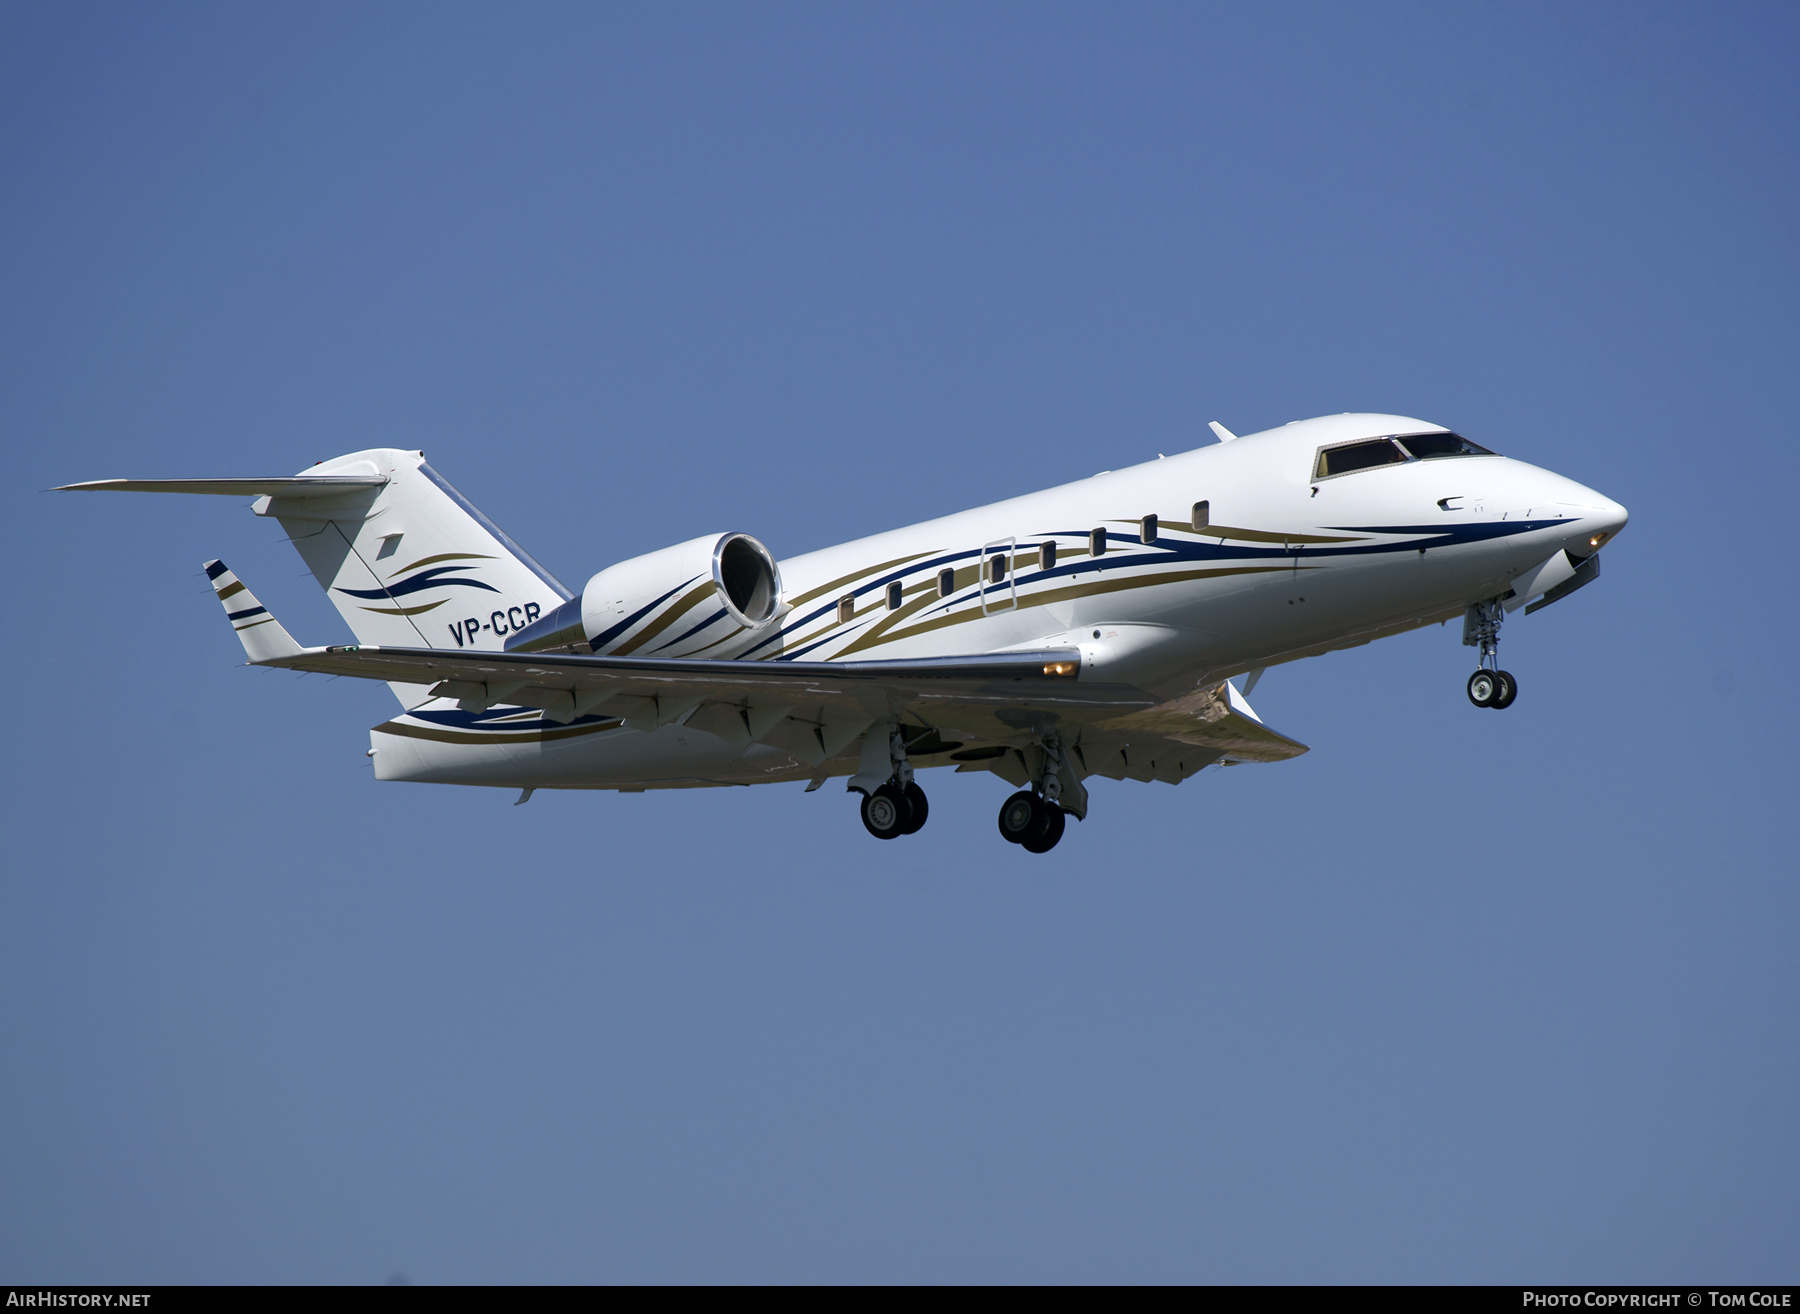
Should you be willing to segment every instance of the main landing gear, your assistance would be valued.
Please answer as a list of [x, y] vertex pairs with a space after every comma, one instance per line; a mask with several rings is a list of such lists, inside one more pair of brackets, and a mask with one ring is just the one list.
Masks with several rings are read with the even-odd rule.
[[[868, 792], [866, 783], [861, 806], [862, 822], [871, 835], [884, 841], [915, 833], [923, 827], [928, 817], [929, 807], [925, 793], [913, 778], [913, 772], [906, 755], [905, 739], [898, 726], [889, 725], [885, 766], [892, 770], [885, 782]], [[865, 750], [865, 770], [883, 757], [881, 740], [878, 735]], [[878, 778], [882, 766], [875, 766], [873, 774], [858, 778], [869, 783]]]
[[[1086, 815], [1087, 794], [1056, 733], [1051, 731], [1018, 753], [1038, 777], [1031, 786], [1010, 796], [998, 815], [1001, 837], [1034, 853], [1046, 853], [1060, 841], [1071, 811], [1079, 818]], [[927, 820], [929, 808], [925, 793], [914, 780], [902, 727], [892, 722], [871, 729], [865, 736], [859, 770], [846, 787], [863, 795], [859, 814], [866, 829], [878, 839], [889, 840], [919, 831]]]
[[1470, 605], [1465, 615], [1464, 645], [1479, 647], [1480, 665], [1467, 681], [1467, 694], [1472, 704], [1479, 708], [1505, 709], [1512, 704], [1517, 694], [1517, 682], [1510, 673], [1499, 669], [1497, 657], [1498, 632], [1504, 617], [1504, 611], [1498, 599]]
[[861, 817], [866, 829], [877, 838], [886, 840], [917, 832], [927, 821], [929, 807], [925, 792], [914, 782], [909, 781], [903, 788], [891, 782], [882, 786], [873, 794], [864, 797], [861, 807]]
[[1030, 853], [1039, 854], [1047, 852], [1059, 842], [1065, 831], [1067, 812], [1060, 804], [1063, 786], [1062, 777], [1065, 761], [1059, 737], [1047, 734], [1042, 741], [1044, 754], [1043, 773], [1033, 788], [1018, 791], [1006, 800], [999, 812], [998, 827], [1003, 840], [1018, 844]]
[[1008, 798], [1000, 810], [998, 824], [1001, 836], [1009, 842], [1019, 844], [1028, 852], [1042, 854], [1053, 848], [1063, 835], [1067, 815], [1059, 805], [1028, 789], [1019, 791]]

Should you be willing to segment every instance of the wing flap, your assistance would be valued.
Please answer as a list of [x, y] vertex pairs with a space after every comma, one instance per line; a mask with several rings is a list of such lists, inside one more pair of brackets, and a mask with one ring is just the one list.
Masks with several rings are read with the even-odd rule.
[[1149, 764], [1159, 748], [1167, 748], [1161, 756], [1184, 761], [1212, 754], [1183, 774], [1188, 774], [1211, 761], [1270, 762], [1290, 759], [1309, 751], [1308, 746], [1264, 726], [1229, 682], [1193, 692], [1156, 706], [1098, 720], [1095, 729], [1136, 747], [1149, 746], [1140, 766], [1135, 751], [1126, 752], [1132, 761], [1124, 767], [1124, 774], [1134, 779], [1161, 778]]

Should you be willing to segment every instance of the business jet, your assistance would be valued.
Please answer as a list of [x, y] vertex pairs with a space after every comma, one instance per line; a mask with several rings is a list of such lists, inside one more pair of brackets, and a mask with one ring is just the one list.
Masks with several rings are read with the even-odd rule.
[[916, 773], [935, 766], [995, 775], [1015, 789], [999, 810], [1000, 835], [1036, 854], [1057, 845], [1068, 817], [1087, 818], [1089, 776], [1178, 784], [1209, 766], [1287, 760], [1308, 748], [1265, 726], [1246, 700], [1266, 668], [1454, 619], [1479, 659], [1466, 691], [1475, 708], [1507, 709], [1520, 685], [1497, 661], [1502, 621], [1556, 603], [1599, 576], [1599, 552], [1627, 523], [1627, 510], [1598, 492], [1418, 419], [1343, 413], [1239, 437], [1213, 422], [1218, 444], [780, 561], [744, 532], [712, 533], [604, 568], [573, 594], [411, 450], [353, 452], [285, 479], [100, 480], [59, 489], [252, 496], [254, 514], [276, 520], [345, 619], [355, 643], [304, 648], [220, 560], [204, 566], [251, 665], [387, 681], [404, 711], [370, 732], [377, 779], [516, 788], [523, 803], [538, 789], [644, 790], [846, 779], [869, 833], [885, 841], [920, 830], [929, 810]]

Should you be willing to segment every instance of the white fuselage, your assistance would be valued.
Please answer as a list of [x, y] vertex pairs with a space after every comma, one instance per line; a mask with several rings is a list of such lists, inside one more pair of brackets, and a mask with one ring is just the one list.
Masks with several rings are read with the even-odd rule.
[[[1250, 670], [1344, 647], [1460, 615], [1470, 604], [1499, 597], [1560, 551], [1584, 558], [1625, 525], [1625, 508], [1589, 488], [1537, 467], [1496, 454], [1413, 460], [1320, 479], [1319, 451], [1353, 439], [1438, 429], [1407, 417], [1358, 414], [1309, 420], [787, 559], [779, 563], [784, 613], [776, 630], [742, 657], [777, 661], [906, 658], [1067, 647], [1082, 651], [1082, 677], [1131, 684], [1166, 700]], [[737, 750], [701, 730], [674, 724], [646, 733], [603, 722], [543, 732], [531, 712], [497, 708], [476, 718], [439, 699], [390, 724], [439, 726], [436, 739], [376, 730], [376, 767], [381, 778], [532, 787], [635, 788], [790, 780], [854, 772], [855, 761], [810, 762], [772, 742]], [[1091, 554], [1095, 530], [1105, 531], [1105, 554]], [[1146, 517], [1155, 517], [1154, 542], [1144, 542]], [[1053, 543], [1055, 564], [1046, 568], [1042, 545]]]

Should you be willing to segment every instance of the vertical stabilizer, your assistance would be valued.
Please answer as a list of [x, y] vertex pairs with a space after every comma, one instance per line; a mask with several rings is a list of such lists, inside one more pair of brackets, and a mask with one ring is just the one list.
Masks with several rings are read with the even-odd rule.
[[[150, 480], [110, 479], [64, 486], [60, 491], [108, 491], [253, 496], [255, 513], [277, 519], [358, 640], [369, 645], [492, 650], [570, 597], [569, 591], [425, 463], [422, 452], [372, 448], [320, 463], [294, 477]], [[276, 622], [232, 617], [253, 661], [268, 644], [293, 641]], [[390, 686], [407, 708], [424, 700], [426, 688], [394, 684]], [[260, 605], [232, 578], [233, 596], [260, 611]]]
[[385, 479], [380, 485], [329, 497], [264, 496], [253, 505], [257, 514], [277, 519], [360, 643], [393, 646], [491, 650], [502, 648], [507, 637], [571, 597], [568, 590], [429, 467], [419, 452], [376, 448], [337, 458], [304, 472], [309, 477], [372, 475]]

